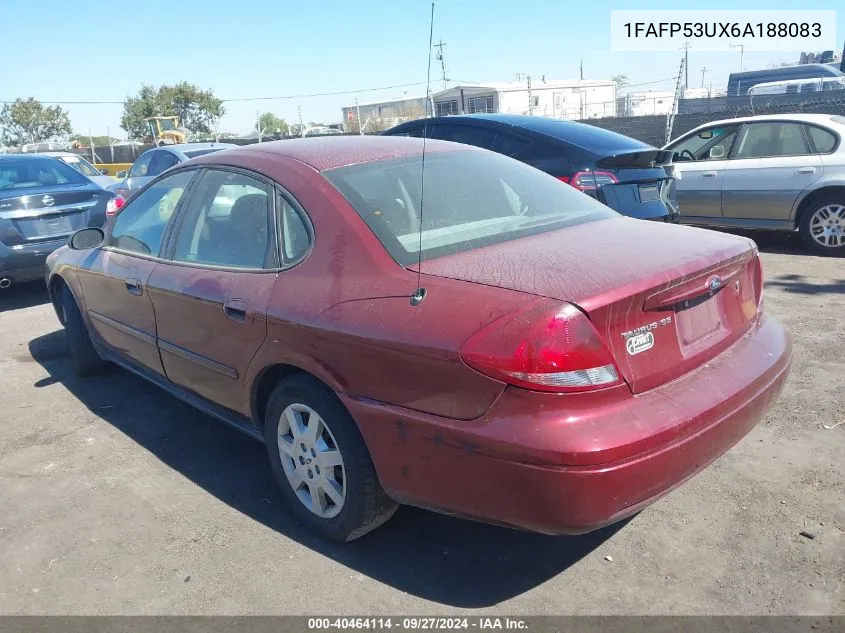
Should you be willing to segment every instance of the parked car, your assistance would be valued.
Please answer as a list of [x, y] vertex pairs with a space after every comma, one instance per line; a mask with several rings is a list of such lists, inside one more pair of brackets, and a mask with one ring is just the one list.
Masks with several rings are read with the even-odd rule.
[[78, 228], [100, 226], [105, 222], [107, 210], [115, 208], [115, 194], [106, 191], [62, 161], [35, 154], [2, 154], [0, 158], [0, 288], [7, 288], [13, 283], [43, 279], [44, 263], [48, 254], [67, 243], [68, 236]]
[[677, 183], [681, 222], [699, 225], [752, 229], [797, 230], [808, 248], [818, 254], [845, 255], [845, 148], [841, 142], [845, 131], [845, 117], [815, 114], [791, 114], [758, 116], [716, 121], [697, 127], [664, 147], [674, 154], [675, 170], [682, 175]]
[[96, 184], [105, 189], [119, 181], [117, 178], [107, 175], [106, 169], [98, 169], [81, 156], [71, 152], [43, 152], [40, 154], [55, 158], [70, 166]]
[[128, 172], [117, 172], [119, 181], [109, 186], [109, 190], [127, 198], [137, 191], [152, 179], [175, 165], [193, 158], [237, 146], [233, 144], [210, 142], [205, 143], [186, 143], [174, 145], [164, 145], [144, 152], [137, 158]]
[[432, 140], [406, 138], [348, 136], [289, 140], [229, 150], [180, 164], [145, 186], [103, 227], [79, 231], [48, 260], [48, 291], [67, 335], [72, 367], [82, 376], [101, 369], [104, 359], [123, 366], [200, 409], [265, 442], [272, 468], [290, 510], [319, 535], [342, 541], [355, 539], [385, 522], [400, 502], [550, 534], [587, 532], [635, 513], [709, 464], [751, 430], [779, 394], [791, 360], [791, 337], [780, 324], [760, 311], [764, 277], [753, 241], [728, 234], [628, 219], [560, 181], [513, 159], [469, 146]]
[[383, 135], [421, 137], [425, 128], [428, 137], [468, 144], [501, 153], [533, 166], [594, 197], [620, 213], [631, 217], [677, 223], [678, 217], [671, 169], [664, 168], [670, 163], [670, 154], [623, 135], [590, 125], [538, 116], [499, 114], [475, 114], [432, 118], [403, 123], [387, 131]]

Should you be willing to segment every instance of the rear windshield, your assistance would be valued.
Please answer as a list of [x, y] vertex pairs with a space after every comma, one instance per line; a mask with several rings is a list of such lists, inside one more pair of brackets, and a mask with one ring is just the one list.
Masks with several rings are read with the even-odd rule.
[[46, 157], [17, 160], [0, 160], [0, 190], [9, 190], [69, 184], [83, 184], [91, 182], [71, 167], [61, 161]]
[[458, 151], [425, 155], [424, 189], [421, 197], [422, 160], [420, 156], [343, 167], [323, 172], [324, 176], [342, 193], [396, 261], [405, 266], [416, 263], [421, 249], [421, 259], [426, 260], [587, 222], [617, 216], [615, 212], [599, 202], [541, 171], [508, 157], [485, 151]]
[[88, 162], [78, 157], [63, 156], [58, 159], [70, 166], [79, 172], [86, 176], [100, 176], [101, 174]]
[[212, 148], [193, 150], [185, 151], [184, 153], [189, 159], [211, 153], [219, 151], [225, 148], [219, 147]]

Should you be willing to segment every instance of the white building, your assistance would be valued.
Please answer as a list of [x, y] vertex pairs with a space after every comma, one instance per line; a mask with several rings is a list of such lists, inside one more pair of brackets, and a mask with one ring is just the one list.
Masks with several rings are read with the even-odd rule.
[[618, 115], [627, 117], [634, 116], [661, 115], [669, 113], [672, 108], [674, 100], [674, 91], [649, 91], [645, 92], [630, 92], [618, 98]]
[[501, 83], [457, 85], [433, 95], [435, 114], [439, 116], [492, 112], [518, 114], [530, 114], [570, 120], [614, 116], [616, 112], [615, 84], [609, 80], [554, 80], [534, 79], [529, 86], [528, 81]]

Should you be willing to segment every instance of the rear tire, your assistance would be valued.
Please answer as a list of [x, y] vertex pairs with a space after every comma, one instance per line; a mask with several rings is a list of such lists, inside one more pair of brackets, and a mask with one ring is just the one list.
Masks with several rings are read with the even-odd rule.
[[845, 256], [845, 197], [834, 193], [821, 196], [810, 201], [804, 208], [799, 221], [799, 234], [806, 247], [815, 254], [826, 256]]
[[367, 448], [353, 419], [334, 393], [314, 378], [300, 374], [288, 378], [278, 384], [270, 395], [265, 418], [265, 439], [272, 470], [290, 509], [311, 531], [328, 540], [339, 542], [352, 541], [375, 529], [392, 517], [398, 506], [382, 488]]
[[99, 372], [105, 367], [105, 362], [99, 355], [94, 347], [87, 329], [84, 323], [74, 296], [67, 285], [63, 285], [61, 292], [61, 305], [67, 343], [68, 352], [74, 372], [79, 376], [90, 376]]

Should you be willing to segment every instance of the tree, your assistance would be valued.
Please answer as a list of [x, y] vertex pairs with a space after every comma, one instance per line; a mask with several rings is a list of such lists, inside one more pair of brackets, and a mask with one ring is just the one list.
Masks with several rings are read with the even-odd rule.
[[629, 84], [629, 79], [627, 74], [621, 74], [612, 77], [611, 80], [615, 85], [616, 90], [619, 91], [628, 86]]
[[288, 131], [288, 125], [284, 120], [269, 112], [266, 112], [259, 115], [256, 126], [257, 130], [256, 131], [263, 135], [274, 135], [278, 134], [283, 135], [287, 135]]
[[155, 116], [178, 116], [182, 126], [196, 133], [211, 133], [218, 119], [225, 113], [222, 101], [214, 96], [212, 90], [204, 91], [192, 84], [182, 82], [172, 86], [164, 85], [157, 88], [150, 85], [142, 85], [138, 93], [125, 99], [121, 125], [133, 139], [148, 136], [148, 128], [143, 119]]
[[59, 105], [46, 107], [38, 101], [31, 97], [25, 100], [19, 98], [13, 103], [4, 105], [0, 113], [0, 143], [11, 146], [55, 140], [66, 140], [72, 131], [70, 120], [66, 112]]

